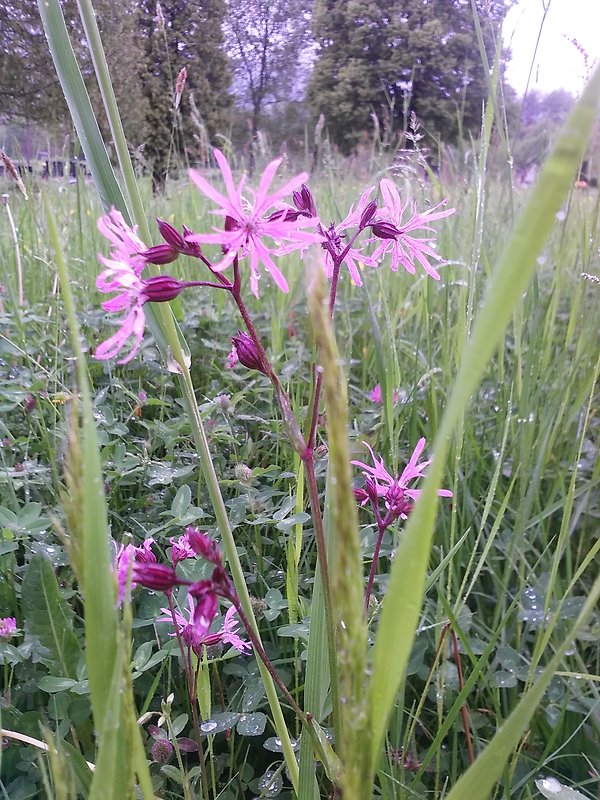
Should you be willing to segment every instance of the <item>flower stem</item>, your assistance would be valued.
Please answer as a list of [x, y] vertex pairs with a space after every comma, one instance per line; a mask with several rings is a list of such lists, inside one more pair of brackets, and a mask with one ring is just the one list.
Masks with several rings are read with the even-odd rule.
[[240, 292], [239, 269], [236, 259], [234, 263], [234, 285], [231, 292], [248, 332], [258, 352], [262, 369], [273, 385], [291, 445], [300, 457], [305, 467], [305, 475], [308, 489], [312, 520], [315, 533], [318, 561], [322, 579], [327, 635], [334, 728], [335, 735], [339, 734], [339, 698], [335, 627], [331, 590], [331, 586], [323, 521], [315, 473], [313, 448], [305, 439], [293, 414], [288, 396], [283, 389], [266, 353]]
[[[191, 427], [195, 445], [222, 541], [224, 553], [230, 569], [237, 595], [245, 614], [257, 636], [258, 632], [244, 575], [211, 456], [199, 411], [189, 370], [183, 358], [179, 363], [181, 371], [179, 376], [182, 395], [186, 411]], [[284, 756], [294, 789], [298, 788], [298, 767], [281, 707], [271, 675], [260, 661], [259, 666], [278, 737], [281, 739]]]
[[376, 518], [378, 530], [377, 538], [365, 593], [364, 605], [365, 615], [367, 613], [371, 594], [374, 582], [383, 536], [388, 526], [386, 520], [382, 519], [378, 508], [374, 506], [374, 510]]
[[204, 752], [198, 714], [196, 684], [195, 676], [192, 667], [189, 647], [186, 652], [185, 644], [181, 635], [180, 628], [177, 622], [175, 609], [172, 596], [172, 591], [166, 592], [169, 608], [173, 622], [174, 629], [178, 643], [186, 677], [188, 686], [188, 692], [192, 713], [192, 717], [196, 743], [199, 755], [200, 771], [203, 794], [204, 798], [209, 799], [209, 791]]

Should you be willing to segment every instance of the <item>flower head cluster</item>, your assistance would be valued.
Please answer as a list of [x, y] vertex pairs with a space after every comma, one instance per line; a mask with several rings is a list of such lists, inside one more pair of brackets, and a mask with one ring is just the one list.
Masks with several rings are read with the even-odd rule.
[[126, 363], [134, 357], [141, 344], [145, 326], [144, 304], [149, 301], [162, 303], [173, 299], [187, 286], [169, 275], [161, 275], [143, 279], [141, 274], [147, 262], [144, 253], [148, 252], [135, 229], [127, 225], [121, 213], [114, 209], [98, 220], [99, 231], [110, 241], [112, 246], [109, 259], [102, 255], [98, 256], [105, 268], [97, 277], [96, 288], [104, 294], [115, 293], [114, 297], [102, 303], [102, 309], [111, 312], [125, 312], [116, 333], [96, 348], [95, 357], [101, 360], [113, 358], [133, 340], [129, 353], [118, 362]]
[[[153, 550], [154, 539], [148, 537], [139, 548], [131, 544], [120, 546], [115, 559], [115, 571], [117, 576], [119, 605], [123, 602], [128, 579], [131, 574], [131, 588], [140, 585], [155, 591], [171, 592], [174, 587], [180, 585], [188, 586], [188, 618], [177, 612], [174, 622], [187, 645], [193, 649], [222, 642], [231, 644], [243, 653], [249, 647], [236, 633], [239, 623], [232, 618], [235, 611], [233, 606], [226, 615], [222, 628], [216, 632], [208, 633], [218, 609], [220, 596], [233, 602], [236, 598], [232, 584], [223, 567], [220, 551], [215, 541], [197, 528], [188, 527], [182, 536], [170, 539], [172, 565], [158, 563]], [[193, 582], [178, 578], [176, 567], [181, 560], [199, 556], [213, 564], [214, 569], [210, 579]], [[170, 609], [161, 609], [166, 613], [170, 613]]]
[[455, 209], [435, 210], [445, 206], [447, 201], [443, 201], [430, 209], [422, 213], [417, 213], [416, 204], [412, 204], [412, 210], [407, 219], [403, 219], [409, 205], [409, 200], [403, 203], [395, 184], [388, 179], [382, 179], [380, 186], [384, 204], [370, 228], [379, 242], [372, 256], [374, 261], [379, 261], [389, 253], [391, 257], [391, 270], [397, 272], [399, 264], [411, 274], [416, 272], [415, 262], [418, 262], [429, 275], [436, 280], [440, 279], [439, 273], [430, 260], [441, 262], [442, 258], [432, 247], [434, 236], [418, 237], [413, 236], [416, 231], [432, 232], [431, 222], [444, 218], [454, 213]]
[[220, 169], [225, 186], [226, 194], [219, 192], [195, 170], [190, 170], [190, 177], [201, 192], [219, 207], [214, 213], [224, 218], [224, 225], [222, 229], [213, 228], [214, 234], [192, 234], [186, 237], [187, 242], [221, 245], [224, 253], [222, 260], [212, 267], [214, 271], [221, 272], [231, 265], [235, 259], [248, 257], [250, 261], [250, 284], [252, 292], [257, 296], [261, 264], [282, 291], [288, 292], [287, 281], [272, 258], [273, 248], [266, 243], [265, 239], [278, 243], [287, 241], [305, 244], [319, 240], [315, 234], [301, 230], [301, 226], [314, 226], [312, 220], [298, 215], [290, 214], [281, 201], [304, 183], [307, 178], [306, 172], [299, 174], [275, 191], [270, 191], [271, 184], [281, 163], [281, 158], [275, 160], [267, 166], [255, 191], [245, 186], [245, 176], [235, 185], [230, 166], [222, 152], [215, 148], [214, 156]]
[[[366, 479], [364, 488], [355, 490], [355, 496], [362, 506], [369, 502], [377, 510], [379, 503], [383, 499], [390, 521], [399, 518], [406, 519], [412, 509], [413, 503], [420, 495], [421, 490], [408, 486], [412, 481], [423, 476], [423, 471], [431, 464], [430, 460], [419, 462], [427, 441], [422, 437], [417, 444], [406, 466], [400, 476], [393, 476], [387, 469], [382, 458], [377, 457], [370, 446], [366, 445], [370, 452], [374, 466], [355, 460], [350, 463], [361, 468]], [[436, 494], [443, 497], [452, 497], [452, 491], [441, 488]]]
[[187, 604], [187, 616], [176, 610], [174, 617], [167, 607], [160, 610], [166, 615], [159, 618], [158, 621], [174, 622], [177, 628], [177, 632], [171, 633], [170, 636], [180, 635], [187, 647], [191, 648], [196, 655], [201, 656], [202, 648], [222, 644], [229, 644], [243, 654], [251, 651], [251, 645], [238, 636], [239, 620], [235, 618], [236, 610], [233, 605], [227, 610], [221, 626], [217, 631], [201, 633], [195, 623], [195, 607], [192, 595], [188, 593]]
[[8, 617], [4, 618], [0, 618], [0, 639], [6, 639], [10, 638], [16, 634], [17, 628], [16, 622], [16, 618], [12, 617]]
[[[316, 225], [317, 241], [325, 253], [324, 267], [328, 278], [332, 278], [336, 261], [341, 259], [348, 269], [353, 283], [358, 286], [362, 285], [358, 264], [362, 263], [373, 267], [377, 267], [377, 262], [352, 245], [356, 235], [366, 228], [378, 208], [376, 201], [370, 199], [375, 187], [370, 187], [362, 194], [356, 207], [352, 206], [344, 219], [337, 224], [332, 222], [329, 226], [324, 226], [317, 216], [316, 205], [313, 197], [307, 186], [303, 184], [300, 191], [294, 192], [293, 199], [297, 215], [314, 219]], [[308, 243], [296, 241], [282, 245], [278, 252], [283, 255], [299, 249], [305, 249]], [[352, 242], [348, 243], [349, 231], [354, 231]]]

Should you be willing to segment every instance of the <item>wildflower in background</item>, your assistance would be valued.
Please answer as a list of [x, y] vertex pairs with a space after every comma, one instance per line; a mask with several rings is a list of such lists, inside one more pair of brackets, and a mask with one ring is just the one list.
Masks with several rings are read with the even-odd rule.
[[172, 546], [171, 555], [171, 560], [174, 568], [181, 561], [190, 558], [195, 558], [196, 554], [190, 545], [186, 533], [178, 538], [173, 537], [169, 539]]
[[411, 274], [416, 272], [415, 261], [419, 263], [428, 274], [436, 280], [441, 279], [437, 269], [431, 264], [430, 259], [440, 262], [442, 258], [430, 245], [436, 238], [432, 236], [416, 238], [411, 234], [417, 231], [435, 231], [429, 226], [430, 222], [446, 217], [454, 213], [456, 209], [435, 210], [447, 204], [446, 200], [422, 213], [418, 213], [413, 203], [412, 214], [407, 221], [403, 222], [403, 217], [409, 204], [408, 200], [403, 204], [394, 182], [388, 179], [382, 179], [380, 186], [384, 203], [375, 222], [371, 224], [371, 231], [380, 242], [372, 256], [375, 261], [380, 261], [386, 254], [391, 253], [391, 270], [397, 272], [399, 264]]
[[[201, 656], [203, 647], [213, 646], [221, 643], [230, 645], [242, 653], [250, 652], [252, 646], [237, 634], [239, 626], [239, 620], [235, 618], [236, 610], [232, 605], [226, 613], [222, 627], [217, 631], [206, 633], [200, 633], [194, 624], [195, 608], [192, 596], [188, 594], [187, 602], [188, 612], [187, 617], [175, 610], [174, 620], [169, 608], [160, 609], [166, 615], [156, 620], [174, 622], [181, 637], [185, 644], [193, 650], [196, 655]], [[171, 632], [170, 637], [178, 634]]]
[[[345, 240], [348, 236], [347, 231], [359, 232], [368, 225], [376, 210], [376, 204], [368, 199], [376, 187], [372, 186], [363, 193], [356, 207], [352, 206], [344, 220], [337, 224], [332, 223], [326, 228], [317, 220], [318, 241], [325, 252], [325, 268], [328, 278], [332, 278], [334, 271], [335, 261], [347, 247]], [[376, 267], [377, 263], [376, 259], [365, 255], [360, 249], [351, 246], [344, 257], [343, 261], [349, 270], [353, 283], [358, 286], [362, 286], [358, 263]], [[314, 200], [307, 187], [303, 186], [301, 192], [293, 194], [293, 200], [298, 210], [302, 215], [306, 216], [316, 210]], [[299, 249], [304, 249], [308, 243], [298, 241], [282, 245], [277, 252], [283, 255]]]
[[[141, 546], [137, 547], [132, 544], [125, 545], [121, 544], [116, 553], [114, 564], [114, 570], [117, 576], [118, 592], [118, 606], [122, 604], [132, 561], [137, 561], [141, 563], [156, 563], [156, 557], [152, 549], [154, 542], [153, 538], [150, 537], [143, 542]], [[137, 585], [132, 575], [131, 589]]]
[[[370, 446], [365, 443], [371, 455], [374, 466], [370, 466], [360, 461], [355, 460], [350, 463], [361, 468], [366, 479], [365, 489], [356, 489], [355, 495], [362, 506], [369, 501], [374, 505], [378, 499], [383, 499], [386, 507], [393, 517], [406, 519], [412, 507], [413, 501], [417, 499], [421, 492], [419, 489], [409, 488], [409, 484], [417, 478], [423, 477], [423, 471], [430, 465], [431, 459], [418, 463], [427, 441], [422, 437], [417, 444], [406, 466], [400, 476], [396, 477], [389, 473], [382, 459], [377, 457]], [[451, 490], [441, 489], [436, 493], [442, 497], [453, 497]]]
[[[276, 159], [266, 167], [256, 191], [245, 187], [245, 177], [235, 186], [231, 170], [226, 158], [220, 150], [214, 149], [214, 155], [222, 174], [226, 189], [226, 196], [218, 191], [195, 170], [190, 170], [190, 177], [203, 194], [219, 207], [214, 213], [224, 217], [224, 230], [213, 228], [215, 233], [186, 235], [187, 242], [222, 245], [224, 253], [223, 259], [211, 268], [220, 273], [233, 263], [236, 258], [250, 257], [250, 286], [254, 295], [258, 297], [258, 284], [261, 264], [272, 277], [278, 287], [284, 292], [288, 292], [288, 284], [272, 257], [273, 247], [269, 247], [264, 241], [265, 236], [277, 243], [284, 241], [309, 243], [317, 240], [316, 234], [299, 230], [302, 225], [315, 225], [312, 219], [289, 217], [287, 208], [277, 208], [283, 199], [304, 183], [308, 176], [305, 172], [297, 175], [276, 191], [269, 193], [270, 186], [282, 159]], [[267, 213], [274, 208], [274, 213]]]
[[12, 617], [8, 617], [4, 618], [0, 618], [0, 639], [6, 639], [10, 638], [16, 634], [17, 629], [16, 622], [16, 618]]
[[[380, 406], [382, 402], [382, 393], [380, 384], [379, 383], [375, 385], [370, 393], [369, 397], [372, 402]], [[397, 389], [394, 389], [392, 398], [393, 400], [393, 404], [396, 405], [399, 400], [399, 394]]]
[[156, 739], [150, 751], [152, 761], [162, 766], [169, 762], [174, 752], [174, 747], [165, 735]]

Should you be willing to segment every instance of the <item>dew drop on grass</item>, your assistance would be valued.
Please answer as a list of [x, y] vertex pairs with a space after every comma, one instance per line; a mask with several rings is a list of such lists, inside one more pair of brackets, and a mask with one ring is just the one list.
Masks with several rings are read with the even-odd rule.
[[200, 726], [201, 731], [205, 733], [209, 733], [215, 729], [219, 725], [213, 720], [208, 720], [201, 723]]
[[280, 774], [269, 769], [262, 777], [259, 782], [259, 788], [261, 792], [261, 797], [268, 798], [274, 798], [279, 795], [283, 787], [283, 780]]

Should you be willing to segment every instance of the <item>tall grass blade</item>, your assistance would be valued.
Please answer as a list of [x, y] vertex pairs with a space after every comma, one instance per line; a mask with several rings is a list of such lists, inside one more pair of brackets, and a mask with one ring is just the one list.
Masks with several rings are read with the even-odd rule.
[[566, 197], [583, 156], [596, 117], [600, 90], [600, 67], [598, 67], [562, 130], [497, 265], [465, 351], [436, 439], [434, 460], [394, 561], [382, 609], [379, 630], [373, 652], [373, 672], [369, 691], [372, 723], [371, 766], [375, 770], [381, 751], [387, 726], [408, 661], [420, 612], [437, 505], [436, 491], [439, 486], [451, 437], [499, 342], [514, 310], [536, 267], [536, 260], [555, 222], [555, 217]]
[[59, 0], [38, 0], [38, 7], [51, 54], [86, 160], [93, 177], [103, 208], [107, 211], [113, 206], [121, 210], [125, 217], [129, 217], [125, 201], [109, 159], [86, 88], [73, 51], [66, 27]]

